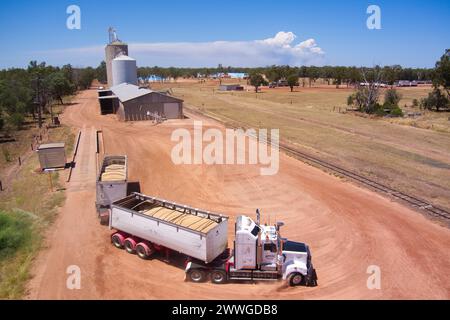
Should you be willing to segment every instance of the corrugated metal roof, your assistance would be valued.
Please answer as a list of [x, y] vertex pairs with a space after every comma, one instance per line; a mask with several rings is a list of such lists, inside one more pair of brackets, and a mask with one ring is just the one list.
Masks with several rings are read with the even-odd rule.
[[110, 90], [118, 97], [121, 102], [123, 102], [137, 98], [151, 93], [155, 91], [143, 88], [139, 88], [138, 86], [131, 84], [125, 83], [121, 83], [121, 84], [111, 87]]
[[47, 144], [41, 144], [38, 148], [38, 150], [46, 149], [57, 148], [63, 148], [65, 147], [65, 143], [49, 143]]

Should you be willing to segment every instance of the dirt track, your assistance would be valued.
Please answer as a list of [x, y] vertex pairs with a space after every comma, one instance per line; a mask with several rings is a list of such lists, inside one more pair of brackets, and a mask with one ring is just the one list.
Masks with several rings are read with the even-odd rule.
[[[228, 299], [306, 299], [431, 298], [450, 299], [450, 230], [433, 223], [417, 213], [368, 190], [362, 189], [284, 155], [280, 155], [280, 172], [275, 176], [259, 176], [259, 167], [247, 165], [225, 166], [176, 166], [171, 162], [170, 153], [174, 143], [169, 140], [174, 128], [192, 126], [192, 119], [180, 121], [172, 120], [157, 126], [149, 122], [120, 123], [113, 117], [99, 115], [95, 91], [85, 91], [77, 97], [78, 104], [69, 107], [62, 118], [63, 123], [82, 129], [82, 138], [72, 179], [68, 186], [66, 203], [48, 238], [49, 247], [41, 253], [35, 264], [34, 277], [29, 286], [29, 298], [46, 299], [132, 299]], [[140, 181], [144, 193], [235, 216], [244, 213], [253, 216], [255, 208], [260, 208], [265, 218], [270, 213], [272, 223], [275, 219], [284, 221], [283, 236], [308, 243], [312, 249], [313, 259], [319, 278], [319, 286], [314, 288], [301, 287], [293, 288], [286, 287], [283, 282], [252, 284], [248, 283], [230, 284], [219, 286], [208, 283], [194, 284], [183, 281], [183, 270], [158, 260], [144, 261], [112, 247], [109, 241], [110, 231], [98, 224], [95, 212], [95, 129], [103, 130], [106, 153], [128, 154], [130, 165], [130, 180]], [[77, 264], [81, 269], [81, 290], [67, 290], [66, 285], [66, 267]], [[381, 269], [381, 290], [369, 290], [365, 284], [369, 276], [366, 272], [368, 265], [378, 265]]]

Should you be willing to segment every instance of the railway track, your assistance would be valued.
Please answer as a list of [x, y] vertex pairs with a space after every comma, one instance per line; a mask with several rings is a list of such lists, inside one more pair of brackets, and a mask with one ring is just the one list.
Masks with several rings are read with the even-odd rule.
[[317, 158], [309, 155], [294, 148], [280, 143], [280, 149], [295, 156], [307, 161], [307, 162], [315, 164], [325, 168], [330, 171], [344, 177], [352, 179], [381, 193], [387, 194], [387, 195], [407, 203], [409, 205], [421, 210], [425, 211], [429, 214], [450, 220], [450, 212], [449, 212], [415, 196], [399, 191], [353, 172]]
[[[434, 217], [439, 217], [450, 221], [450, 212], [436, 206], [428, 202], [413, 195], [407, 194], [351, 171], [331, 163], [310, 155], [284, 143], [280, 142], [279, 147], [283, 151], [296, 157], [303, 161], [323, 168], [342, 177], [349, 178], [355, 181], [380, 193], [387, 195], [392, 198], [402, 201], [412, 207], [428, 214]], [[189, 112], [203, 116], [222, 123], [224, 124], [224, 121], [190, 108], [186, 108]], [[239, 127], [231, 126], [234, 130]], [[247, 129], [245, 125], [240, 128]], [[240, 122], [238, 121], [232, 120], [235, 122]]]

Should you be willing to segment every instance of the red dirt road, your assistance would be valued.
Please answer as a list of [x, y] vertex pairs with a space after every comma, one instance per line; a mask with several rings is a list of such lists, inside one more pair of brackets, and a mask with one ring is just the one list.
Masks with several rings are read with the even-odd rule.
[[[401, 205], [370, 191], [357, 187], [280, 153], [280, 170], [276, 176], [259, 176], [259, 166], [245, 165], [226, 166], [190, 165], [173, 165], [170, 154], [175, 142], [171, 142], [170, 137], [173, 130], [181, 127], [192, 128], [192, 120], [174, 120], [158, 125], [149, 122], [121, 123], [112, 116], [100, 116], [95, 91], [84, 91], [76, 98], [78, 104], [70, 106], [62, 117], [63, 123], [82, 129], [82, 137], [72, 180], [68, 185], [67, 200], [48, 238], [48, 248], [42, 251], [35, 264], [34, 277], [30, 282], [28, 298], [33, 299], [310, 299], [450, 299], [450, 230]], [[143, 193], [230, 215], [247, 214], [253, 216], [256, 208], [260, 208], [265, 219], [285, 221], [282, 231], [284, 237], [308, 243], [312, 251], [314, 264], [319, 277], [319, 286], [289, 288], [283, 282], [226, 284], [219, 286], [208, 283], [196, 284], [184, 282], [184, 270], [159, 260], [144, 261], [112, 246], [109, 239], [111, 231], [98, 223], [95, 211], [95, 129], [103, 130], [106, 153], [128, 154], [130, 180], [140, 181]], [[70, 290], [66, 288], [67, 268], [71, 265], [78, 265], [81, 271], [81, 290]], [[369, 276], [367, 269], [371, 264], [381, 267], [381, 289], [368, 290], [366, 282]], [[230, 223], [230, 240], [234, 222], [233, 218]], [[204, 124], [219, 126], [204, 119]]]

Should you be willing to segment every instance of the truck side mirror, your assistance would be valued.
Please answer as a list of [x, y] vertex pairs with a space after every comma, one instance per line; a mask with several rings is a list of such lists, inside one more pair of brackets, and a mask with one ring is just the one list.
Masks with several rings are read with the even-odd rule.
[[280, 229], [280, 227], [284, 226], [284, 222], [278, 221], [280, 222], [276, 222], [276, 228], [278, 232]]

